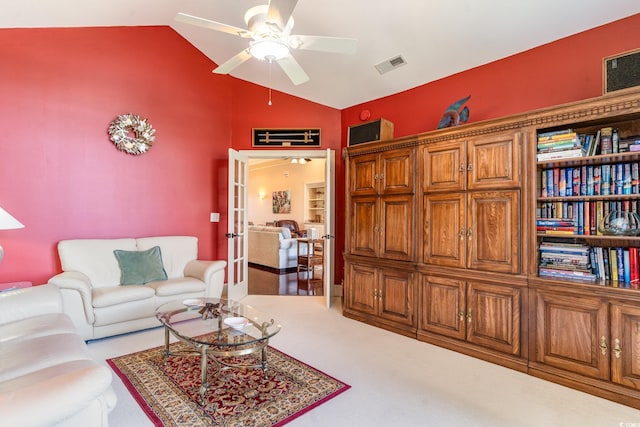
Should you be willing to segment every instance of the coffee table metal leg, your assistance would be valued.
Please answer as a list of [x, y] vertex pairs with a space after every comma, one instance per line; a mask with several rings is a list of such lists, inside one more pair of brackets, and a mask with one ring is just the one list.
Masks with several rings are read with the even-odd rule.
[[165, 326], [164, 330], [165, 336], [165, 345], [163, 358], [165, 358], [169, 356], [170, 354], [169, 346], [170, 336], [170, 330], [169, 328]]
[[207, 381], [207, 365], [208, 359], [207, 352], [208, 346], [202, 345], [200, 349], [201, 351], [201, 387], [199, 391], [200, 399], [201, 402], [204, 406], [204, 395], [209, 385]]
[[268, 366], [267, 357], [267, 349], [268, 345], [265, 345], [262, 350], [262, 367], [264, 378], [268, 377], [267, 376], [267, 370]]

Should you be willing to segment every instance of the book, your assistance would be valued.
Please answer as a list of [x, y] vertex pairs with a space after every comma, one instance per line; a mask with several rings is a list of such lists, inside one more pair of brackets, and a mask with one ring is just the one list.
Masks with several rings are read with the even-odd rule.
[[573, 132], [572, 129], [568, 128], [564, 129], [552, 131], [542, 132], [537, 135], [538, 140], [556, 137], [562, 135], [566, 134], [570, 134]]
[[637, 288], [640, 280], [639, 268], [638, 251], [638, 247], [629, 247], [630, 271], [630, 279], [631, 287]]
[[609, 251], [605, 249], [603, 249], [603, 254], [604, 274], [604, 279], [606, 280], [610, 280], [610, 272], [611, 274], [610, 268]]
[[600, 130], [601, 155], [602, 154], [604, 155], [613, 153], [612, 140], [612, 127], [606, 127], [601, 129]]
[[537, 161], [540, 162], [552, 160], [565, 159], [574, 158], [578, 158], [586, 156], [586, 153], [583, 148], [576, 148], [569, 150], [555, 151], [545, 152], [537, 154]]
[[624, 283], [629, 283], [631, 282], [630, 275], [630, 254], [629, 249], [624, 249], [623, 252], [624, 277]]
[[618, 247], [617, 249], [616, 247], [616, 253], [618, 272], [618, 281], [624, 281], [625, 274], [624, 257], [624, 251], [622, 247]]
[[587, 156], [594, 156], [598, 154], [600, 150], [600, 141], [601, 137], [600, 134], [600, 130], [598, 130], [593, 140], [593, 142], [590, 147], [590, 151]]
[[609, 249], [610, 255], [611, 280], [614, 281], [618, 281], [617, 254], [615, 248], [611, 248]]

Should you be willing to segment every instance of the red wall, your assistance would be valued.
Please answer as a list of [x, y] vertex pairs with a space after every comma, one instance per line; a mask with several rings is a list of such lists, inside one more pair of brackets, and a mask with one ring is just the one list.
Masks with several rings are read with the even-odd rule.
[[[267, 89], [228, 77], [211, 74], [214, 64], [168, 27], [130, 27], [55, 29], [0, 29], [0, 204], [27, 226], [21, 230], [0, 230], [0, 243], [7, 252], [0, 266], [0, 283], [25, 279], [41, 284], [60, 270], [55, 247], [58, 240], [73, 238], [187, 234], [199, 236], [201, 258], [226, 258], [225, 215], [219, 224], [209, 223], [209, 211], [227, 212], [227, 148], [248, 149], [251, 145], [251, 127], [321, 127], [323, 148], [337, 149], [336, 207], [338, 229], [336, 235], [338, 276], [343, 245], [344, 171], [339, 148], [345, 144], [347, 127], [358, 122], [361, 109], [370, 109], [373, 118], [384, 117], [395, 123], [396, 137], [434, 130], [444, 109], [452, 102], [470, 93], [471, 122], [599, 95], [601, 91], [602, 57], [637, 48], [640, 37], [640, 14], [580, 34], [395, 95], [339, 111], [274, 91], [272, 107], [266, 105]], [[134, 156], [118, 151], [108, 139], [107, 126], [117, 115], [131, 112], [149, 119], [156, 130], [156, 143], [146, 155]]]
[[[220, 233], [217, 226], [209, 222], [209, 212], [219, 210], [217, 192], [212, 190], [218, 177], [214, 168], [214, 160], [226, 157], [231, 138], [231, 112], [226, 101], [232, 97], [231, 78], [211, 78], [212, 63], [168, 27], [139, 27], [133, 28], [37, 29], [0, 29], [0, 130], [0, 205], [26, 225], [25, 229], [0, 231], [0, 243], [7, 253], [0, 267], [0, 282], [28, 280], [41, 284], [60, 270], [55, 244], [61, 239], [99, 237], [125, 237], [170, 234], [187, 234], [200, 236], [200, 253], [206, 258], [218, 256], [213, 243]], [[122, 113], [134, 113], [149, 119], [156, 130], [155, 144], [145, 155], [135, 156], [118, 151], [108, 138], [107, 129], [113, 118]]]
[[342, 120], [345, 136], [348, 126], [360, 123], [359, 115], [362, 110], [369, 110], [373, 119], [381, 117], [393, 122], [396, 137], [416, 134], [436, 129], [443, 112], [450, 104], [471, 94], [471, 98], [466, 104], [470, 110], [470, 123], [598, 96], [603, 94], [602, 77], [603, 58], [631, 50], [640, 48], [640, 13], [628, 18], [541, 46], [482, 66], [471, 69], [401, 93], [351, 107], [342, 111]]

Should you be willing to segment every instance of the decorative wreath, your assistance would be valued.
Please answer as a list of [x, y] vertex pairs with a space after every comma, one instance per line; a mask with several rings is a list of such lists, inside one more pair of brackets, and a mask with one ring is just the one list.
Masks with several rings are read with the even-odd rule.
[[147, 119], [142, 119], [138, 116], [133, 114], [124, 114], [118, 116], [110, 125], [108, 131], [111, 140], [119, 150], [135, 155], [139, 155], [145, 153], [152, 145], [155, 138], [155, 129], [148, 123]]

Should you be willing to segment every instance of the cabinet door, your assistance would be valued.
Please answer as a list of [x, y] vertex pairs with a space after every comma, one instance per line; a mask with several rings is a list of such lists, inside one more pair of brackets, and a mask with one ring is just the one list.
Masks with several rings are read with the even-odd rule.
[[380, 183], [380, 194], [410, 194], [414, 192], [415, 170], [414, 149], [399, 149], [394, 151], [385, 152], [380, 155], [379, 175]]
[[378, 179], [377, 160], [378, 156], [374, 154], [369, 155], [357, 156], [350, 159], [350, 174], [349, 181], [350, 185], [349, 190], [352, 195], [372, 195], [377, 194]]
[[364, 197], [354, 197], [351, 199], [350, 238], [350, 251], [352, 254], [375, 257], [378, 256], [379, 235], [378, 212], [378, 196], [366, 196]]
[[346, 308], [366, 314], [377, 315], [377, 310], [376, 302], [377, 300], [376, 288], [377, 278], [376, 269], [373, 267], [354, 264], [348, 264], [347, 272], [348, 276], [348, 285], [346, 289]]
[[425, 192], [442, 191], [461, 191], [465, 189], [466, 183], [465, 146], [463, 142], [454, 141], [450, 142], [435, 144], [429, 144], [422, 149], [422, 165], [423, 187]]
[[569, 296], [537, 290], [536, 294], [535, 329], [535, 360], [551, 366], [594, 378], [608, 380], [609, 376], [608, 305], [598, 298]]
[[476, 138], [467, 142], [467, 164], [467, 188], [470, 190], [487, 189], [520, 187], [521, 161], [521, 133], [505, 132]]
[[612, 304], [611, 309], [611, 339], [612, 381], [625, 386], [636, 389], [640, 389], [640, 307], [618, 304]]
[[422, 275], [420, 285], [420, 306], [418, 329], [425, 331], [464, 340], [465, 336], [466, 309], [465, 304], [465, 282], [453, 279]]
[[415, 324], [414, 318], [415, 304], [413, 278], [412, 272], [390, 269], [379, 269], [378, 285], [379, 307], [378, 313], [379, 317], [399, 323], [411, 326]]
[[520, 355], [521, 289], [516, 287], [486, 284], [475, 282], [468, 282], [467, 289], [467, 311], [466, 315], [467, 327], [467, 341], [492, 349], [506, 353], [516, 355]]
[[430, 264], [455, 267], [466, 267], [466, 231], [465, 226], [466, 208], [466, 197], [464, 193], [450, 193], [448, 194], [432, 194], [424, 196], [423, 210], [424, 226], [423, 253], [423, 263]]
[[413, 260], [415, 251], [413, 249], [415, 238], [413, 230], [414, 218], [414, 195], [399, 195], [397, 196], [384, 196], [379, 199], [380, 207], [379, 230], [380, 247], [379, 248], [379, 256], [383, 258], [408, 261]]
[[519, 190], [511, 191], [487, 192], [469, 192], [469, 212], [467, 236], [469, 244], [469, 268], [481, 270], [508, 273], [520, 273], [520, 239], [519, 202]]

